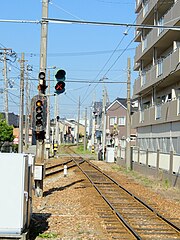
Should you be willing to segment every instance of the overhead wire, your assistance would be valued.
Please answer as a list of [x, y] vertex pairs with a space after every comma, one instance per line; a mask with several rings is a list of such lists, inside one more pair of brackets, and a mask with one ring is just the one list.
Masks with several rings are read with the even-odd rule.
[[[105, 73], [104, 76], [104, 78], [107, 74], [113, 67], [119, 59], [128, 48], [132, 43], [133, 41], [134, 43], [135, 38], [136, 37], [134, 37], [124, 50], [117, 58], [114, 62]], [[84, 101], [92, 92], [96, 87], [98, 84], [97, 82], [97, 84], [87, 96], [86, 93], [87, 95], [87, 90], [84, 98]], [[114, 52], [113, 52], [109, 59], [107, 61], [104, 66], [106, 66]], [[116, 51], [116, 50], [122, 41], [124, 39], [121, 39], [121, 40], [117, 47], [114, 51]], [[161, 2], [161, 6], [164, 2], [166, 0], [163, 0], [163, 2]], [[134, 23], [137, 19], [137, 16], [136, 19], [135, 18]], [[129, 30], [131, 27], [127, 30], [129, 31]], [[102, 70], [104, 68], [103, 66]], [[99, 76], [99, 75], [100, 74], [96, 75]]]
[[[124, 35], [113, 52], [108, 59], [100, 71], [97, 75], [95, 79], [96, 80], [101, 73], [109, 62], [112, 57], [120, 45], [124, 39], [126, 35]], [[124, 53], [132, 43], [134, 41], [134, 37], [133, 39], [122, 52], [111, 66], [106, 72], [104, 75], [104, 77], [106, 76], [108, 72], [109, 72], [119, 59]], [[98, 84], [98, 82], [87, 96], [86, 94], [87, 94], [87, 90], [86, 92], [84, 95], [83, 101], [84, 100], [92, 93], [97, 86]], [[102, 82], [102, 79], [100, 79], [99, 82], [100, 83], [101, 80]], [[130, 29], [130, 28], [127, 31], [127, 33]], [[136, 21], [135, 19], [134, 23]]]
[[[125, 34], [117, 46], [108, 59], [101, 70], [100, 70], [98, 74], [93, 82], [95, 82], [95, 79], [96, 81], [98, 77], [104, 69], [114, 54], [116, 52], [117, 52], [118, 47], [119, 47], [123, 40], [125, 36]], [[87, 96], [86, 97], [89, 87], [91, 86], [91, 82], [88, 86], [88, 87], [85, 93], [83, 99], [82, 97], [81, 104], [82, 104]], [[72, 14], [66, 11], [60, 7], [59, 8], [56, 4], [56, 7], [64, 11], [72, 16]], [[78, 17], [73, 15], [75, 18], [80, 20], [80, 21], [82, 20]], [[98, 84], [97, 82], [97, 84], [93, 89], [92, 91], [95, 89]], [[90, 95], [89, 93], [88, 97]]]

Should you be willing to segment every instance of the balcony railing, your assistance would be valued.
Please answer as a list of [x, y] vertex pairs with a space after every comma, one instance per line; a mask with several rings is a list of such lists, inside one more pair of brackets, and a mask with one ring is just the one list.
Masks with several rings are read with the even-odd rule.
[[164, 103], [154, 106], [152, 106], [146, 109], [137, 112], [132, 115], [132, 127], [134, 128], [144, 126], [160, 124], [161, 122], [161, 124], [165, 123], [170, 122], [180, 121], [180, 109], [179, 107], [180, 101], [179, 97], [178, 99], [177, 99]]
[[138, 12], [140, 9], [142, 4], [142, 0], [136, 0], [136, 8], [135, 6], [136, 10], [134, 11]]
[[[146, 38], [146, 44], [143, 43], [145, 42], [142, 42], [137, 46], [136, 51], [135, 60], [136, 62], [140, 60], [142, 56], [148, 52], [150, 48], [152, 48], [157, 42], [161, 40], [164, 35], [169, 31], [167, 30], [163, 30], [163, 28], [159, 28], [158, 30], [157, 28], [152, 30], [147, 34]], [[179, 17], [180, 1], [177, 1], [172, 8], [168, 11], [166, 15], [164, 15], [161, 21], [163, 21], [163, 24], [161, 25], [169, 25], [168, 23], [173, 26], [174, 25], [179, 21]], [[154, 5], [153, 1], [149, 1], [148, 3], [149, 5], [152, 4]], [[163, 39], [162, 44], [164, 45], [167, 43]], [[142, 23], [138, 23], [136, 24], [140, 24]], [[144, 39], [143, 41], [145, 41]]]
[[147, 76], [143, 76], [144, 80], [142, 85], [142, 77], [139, 77], [135, 82], [133, 92], [134, 95], [136, 95], [143, 91], [152, 85], [160, 81], [171, 73], [172, 73], [176, 70], [179, 70], [175, 68], [177, 68], [177, 65], [180, 61], [180, 48], [177, 48], [175, 51], [170, 54], [165, 58], [159, 60], [156, 65], [152, 66], [151, 69], [145, 72], [142, 74]]
[[146, 18], [155, 6], [157, 4], [158, 0], [154, 0], [154, 1], [151, 0], [146, 3], [146, 4], [141, 10], [138, 15], [137, 20], [137, 24], [142, 24], [145, 20]]

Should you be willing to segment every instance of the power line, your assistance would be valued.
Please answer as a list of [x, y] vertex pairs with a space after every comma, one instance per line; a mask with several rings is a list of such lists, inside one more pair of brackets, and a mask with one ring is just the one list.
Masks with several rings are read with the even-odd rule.
[[[67, 53], [69, 52], [65, 53], [48, 53], [47, 56], [50, 57], [56, 57], [61, 56], [59, 57], [80, 56], [93, 55], [97, 55], [106, 54], [114, 52], [114, 50], [100, 50], [102, 51], [97, 51], [81, 52], [76, 52], [72, 53], [74, 52]], [[38, 53], [25, 53], [27, 57], [28, 54], [31, 58], [33, 56], [37, 57], [35, 56], [39, 57], [40, 54]], [[124, 50], [123, 49], [120, 49], [116, 50], [116, 52], [120, 52]], [[132, 51], [130, 50], [135, 50], [135, 48], [130, 48], [127, 50]]]
[[31, 20], [14, 20], [4, 19], [0, 19], [0, 22], [19, 23], [29, 23], [40, 24], [43, 22], [55, 23], [66, 24], [83, 24], [90, 25], [105, 26], [124, 27], [138, 27], [142, 29], [150, 29], [159, 28], [163, 29], [180, 31], [180, 26], [174, 26], [156, 25], [138, 24], [125, 23], [109, 22], [88, 21], [76, 20], [60, 19], [52, 18], [42, 18], [42, 20], [35, 20], [37, 21]]
[[107, 26], [126, 27], [138, 27], [143, 29], [147, 29], [149, 28], [151, 29], [158, 28], [171, 30], [175, 30], [180, 31], [180, 26], [171, 26], [157, 25], [139, 24], [124, 23], [110, 22], [105, 22], [91, 21], [73, 20], [58, 19], [52, 18], [43, 18], [44, 21], [47, 21], [51, 23], [58, 23], [63, 24], [61, 23], [70, 24], [78, 24], [95, 25]]
[[99, 0], [95, 0], [95, 1], [100, 2], [111, 4], [115, 4], [126, 5], [130, 5], [135, 4], [130, 2], [126, 2], [116, 1], [118, 2], [114, 1], [116, 2], [112, 1]]

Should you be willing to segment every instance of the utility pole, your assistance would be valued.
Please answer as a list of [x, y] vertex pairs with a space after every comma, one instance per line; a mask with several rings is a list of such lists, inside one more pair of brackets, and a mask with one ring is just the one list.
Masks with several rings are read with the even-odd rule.
[[30, 101], [29, 97], [30, 99], [29, 94], [29, 78], [28, 71], [32, 71], [32, 67], [28, 65], [27, 64], [25, 71], [26, 69], [26, 87], [25, 85], [26, 93], [26, 108], [25, 123], [25, 149], [28, 149], [29, 137], [29, 112], [30, 114], [29, 109], [29, 101], [30, 103], [29, 99]]
[[5, 114], [5, 118], [8, 125], [8, 119], [9, 121], [8, 116], [8, 86], [7, 71], [7, 51], [11, 50], [13, 49], [5, 48], [1, 49], [3, 48], [0, 49], [1, 50], [5, 51], [3, 53], [4, 55], [3, 56], [4, 70], [3, 68], [4, 80], [4, 104]]
[[78, 114], [77, 127], [77, 146], [79, 143], [79, 129], [80, 115], [80, 97], [79, 95], [78, 109]]
[[87, 139], [86, 135], [87, 123], [87, 108], [85, 108], [85, 124], [84, 137], [84, 152], [87, 148]]
[[21, 153], [23, 152], [23, 124], [24, 108], [24, 61], [25, 63], [24, 57], [24, 53], [22, 53], [21, 56], [21, 60], [19, 61], [20, 63], [20, 72], [21, 70], [20, 77], [20, 103], [19, 120], [19, 137], [18, 152]]
[[130, 58], [128, 58], [127, 63], [127, 104], [126, 121], [126, 168], [130, 170], [132, 170], [131, 150], [130, 140], [131, 130], [131, 92], [130, 94], [131, 86], [131, 62]]
[[59, 111], [58, 107], [58, 103], [57, 94], [55, 97], [55, 117], [54, 115], [55, 121], [55, 142], [58, 146], [58, 140], [59, 138], [58, 139], [59, 133], [59, 129], [58, 116], [59, 112], [58, 109]]
[[102, 115], [102, 151], [103, 155], [102, 153], [103, 156], [102, 157], [104, 161], [105, 159], [104, 160], [105, 156], [104, 158], [105, 153], [105, 149], [106, 133], [106, 111], [105, 113], [106, 109], [105, 110], [106, 106], [106, 99], [107, 93], [106, 95], [105, 86], [103, 89], [103, 100]]
[[49, 95], [47, 99], [47, 120], [46, 135], [46, 159], [49, 159], [50, 141], [50, 70], [48, 70], [48, 95]]
[[0, 52], [0, 54], [3, 54], [3, 58], [0, 60], [3, 62], [4, 66], [3, 70], [4, 80], [4, 107], [5, 117], [7, 124], [9, 123], [8, 114], [8, 86], [7, 69], [7, 60], [11, 60], [7, 57], [8, 54], [11, 58], [12, 57], [16, 56], [15, 53], [13, 53], [11, 48], [0, 48], [0, 51], [4, 51], [2, 52]]
[[94, 137], [95, 127], [95, 114], [94, 109], [95, 111], [94, 106], [96, 99], [95, 92], [93, 96], [93, 101], [91, 111], [92, 126], [91, 135], [91, 151], [94, 152], [94, 147], [95, 141]]
[[[47, 40], [48, 26], [48, 22], [45, 20], [42, 19], [47, 18], [48, 18], [48, 10], [49, 0], [42, 0], [42, 12], [41, 31], [41, 36], [40, 55], [40, 72], [42, 72], [46, 73], [47, 55]], [[40, 175], [39, 179], [35, 180], [35, 194], [36, 196], [41, 197], [43, 196], [43, 180], [45, 172], [44, 165], [44, 150], [45, 144], [44, 140], [45, 136], [45, 133], [43, 132], [40, 137], [39, 136], [36, 140], [36, 153], [35, 166], [38, 167], [41, 173], [41, 177]], [[44, 96], [45, 94], [46, 84], [46, 80], [39, 79], [39, 87], [40, 85], [39, 91], [39, 95]]]

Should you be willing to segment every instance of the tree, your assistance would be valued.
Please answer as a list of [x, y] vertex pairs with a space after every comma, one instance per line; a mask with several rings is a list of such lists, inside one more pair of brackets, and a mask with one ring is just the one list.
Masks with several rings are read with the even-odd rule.
[[3, 120], [1, 115], [0, 117], [0, 142], [6, 142], [4, 141], [12, 142], [14, 138], [13, 133], [13, 126], [8, 125], [4, 119]]

